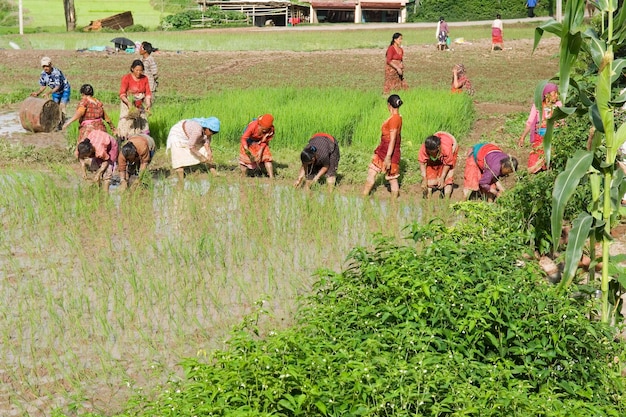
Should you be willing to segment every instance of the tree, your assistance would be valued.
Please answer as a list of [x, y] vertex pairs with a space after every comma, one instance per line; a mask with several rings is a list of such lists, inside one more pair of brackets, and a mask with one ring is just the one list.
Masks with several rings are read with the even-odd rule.
[[74, 31], [76, 28], [76, 15], [75, 11], [74, 0], [63, 0], [66, 24], [66, 31]]

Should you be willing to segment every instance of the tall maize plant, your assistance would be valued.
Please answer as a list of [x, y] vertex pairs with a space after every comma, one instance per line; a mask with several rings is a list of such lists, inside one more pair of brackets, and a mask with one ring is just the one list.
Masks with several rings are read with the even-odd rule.
[[[559, 83], [561, 100], [564, 104], [549, 121], [544, 143], [546, 162], [550, 163], [552, 128], [556, 120], [563, 119], [576, 112], [588, 114], [593, 126], [587, 151], [578, 151], [568, 160], [565, 170], [558, 175], [554, 185], [552, 197], [551, 227], [553, 250], [557, 250], [561, 234], [565, 207], [581, 180], [585, 179], [590, 186], [592, 201], [588, 208], [573, 221], [565, 253], [565, 264], [560, 288], [566, 290], [573, 282], [584, 247], [588, 241], [593, 263], [590, 269], [590, 282], [594, 282], [593, 265], [596, 261], [595, 244], [599, 239], [602, 244], [601, 260], [602, 264], [600, 287], [601, 293], [601, 317], [604, 322], [610, 322], [619, 308], [619, 296], [626, 287], [626, 272], [618, 265], [626, 256], [610, 257], [609, 250], [611, 239], [610, 231], [619, 214], [621, 197], [626, 190], [624, 175], [616, 162], [618, 150], [626, 140], [626, 125], [616, 116], [625, 111], [621, 108], [626, 101], [626, 92], [620, 91], [618, 83], [626, 64], [626, 59], [615, 59], [614, 51], [626, 45], [626, 8], [618, 8], [618, 0], [597, 0], [594, 5], [601, 13], [603, 26], [598, 30], [583, 26], [585, 0], [569, 0], [565, 6], [563, 22], [549, 21], [536, 28], [534, 48], [538, 45], [544, 32], [553, 33], [560, 38], [559, 74], [555, 77]], [[578, 82], [572, 70], [581, 52], [591, 56], [594, 66], [591, 83]], [[539, 109], [544, 81], [536, 88], [535, 101]]]

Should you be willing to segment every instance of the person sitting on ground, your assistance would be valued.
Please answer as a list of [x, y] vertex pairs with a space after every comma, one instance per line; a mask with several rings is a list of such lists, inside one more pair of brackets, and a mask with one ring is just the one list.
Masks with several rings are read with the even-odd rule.
[[326, 133], [316, 133], [310, 138], [309, 142], [300, 154], [302, 165], [300, 169], [298, 178], [294, 186], [298, 188], [306, 177], [305, 186], [308, 189], [323, 176], [326, 175], [326, 181], [331, 191], [334, 187], [336, 182], [336, 177], [340, 154], [338, 143], [334, 137]]
[[[140, 179], [142, 174], [147, 168], [153, 157], [155, 149], [155, 142], [153, 138], [148, 135], [142, 134], [138, 134], [130, 137], [122, 146], [118, 159], [118, 171], [120, 178], [120, 190], [125, 190], [128, 186], [132, 174], [136, 174]], [[139, 179], [132, 184], [133, 189], [140, 183]]]
[[479, 143], [470, 148], [467, 156], [464, 177], [464, 194], [466, 199], [470, 198], [473, 192], [479, 191], [491, 202], [501, 195], [505, 190], [500, 180], [501, 178], [509, 175], [517, 170], [518, 162], [516, 158], [509, 155], [496, 145], [492, 143]]
[[81, 99], [73, 117], [66, 121], [62, 128], [65, 129], [75, 121], [79, 121], [78, 136], [78, 143], [87, 137], [92, 130], [100, 130], [106, 132], [105, 121], [114, 136], [117, 134], [117, 130], [111, 119], [104, 109], [104, 105], [101, 101], [94, 97], [94, 92], [93, 87], [89, 84], [83, 84], [80, 89]]
[[83, 176], [83, 179], [87, 179], [87, 171], [94, 172], [93, 182], [100, 186], [104, 185], [104, 189], [108, 192], [110, 187], [111, 179], [118, 156], [118, 144], [116, 139], [107, 133], [99, 130], [92, 130], [86, 139], [78, 143], [75, 154], [79, 160]]
[[475, 92], [469, 79], [466, 74], [466, 70], [464, 64], [456, 64], [453, 68], [452, 74], [451, 93], [461, 93], [464, 91], [471, 96], [474, 95]]
[[220, 122], [218, 118], [214, 117], [198, 118], [182, 120], [175, 124], [170, 130], [168, 135], [166, 149], [171, 152], [172, 169], [176, 172], [177, 176], [180, 181], [184, 180], [184, 168], [201, 164], [206, 164], [210, 171], [214, 176], [218, 176], [217, 170], [213, 160], [211, 145], [212, 136], [220, 132]]
[[260, 163], [264, 166], [268, 176], [272, 179], [274, 178], [272, 153], [269, 148], [269, 142], [274, 136], [275, 131], [273, 123], [274, 119], [271, 114], [265, 114], [253, 120], [248, 124], [241, 137], [239, 157], [239, 165], [243, 176], [247, 175], [249, 170], [255, 170], [260, 169]]
[[422, 179], [422, 190], [425, 197], [429, 198], [437, 191], [442, 192], [444, 196], [450, 198], [453, 190], [454, 180], [454, 172], [457, 161], [458, 149], [458, 145], [454, 136], [446, 132], [440, 131], [426, 138], [424, 143], [420, 147], [418, 158]]
[[[38, 97], [48, 87], [51, 89], [50, 94], [52, 100], [58, 104], [61, 112], [61, 120], [58, 127], [59, 131], [62, 127], [66, 118], [66, 107], [70, 100], [71, 92], [71, 87], [69, 82], [60, 69], [53, 67], [51, 59], [48, 57], [43, 57], [40, 62], [43, 69], [40, 76], [39, 83], [41, 87], [38, 91], [31, 93], [31, 96]], [[47, 93], [43, 95], [47, 98]]]

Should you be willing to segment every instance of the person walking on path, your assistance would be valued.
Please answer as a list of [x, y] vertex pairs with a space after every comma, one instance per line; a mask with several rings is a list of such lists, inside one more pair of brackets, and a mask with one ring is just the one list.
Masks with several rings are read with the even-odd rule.
[[503, 50], [503, 23], [501, 19], [501, 15], [497, 14], [495, 19], [492, 24], [492, 44], [491, 49], [492, 53], [496, 49]]
[[399, 191], [400, 163], [401, 153], [400, 149], [401, 141], [402, 117], [399, 113], [399, 108], [403, 103], [401, 99], [398, 95], [394, 94], [387, 99], [387, 105], [390, 116], [381, 126], [381, 137], [380, 142], [375, 151], [368, 169], [368, 173], [365, 185], [362, 192], [362, 196], [368, 196], [374, 186], [377, 174], [385, 173], [385, 179], [390, 183], [391, 197], [394, 199], [399, 196]]
[[526, 3], [526, 5], [528, 13], [528, 17], [531, 18], [535, 17], [535, 15], [534, 10], [537, 4], [537, 0], [527, 0]]
[[338, 166], [340, 155], [339, 146], [336, 139], [329, 134], [320, 132], [315, 134], [310, 138], [309, 142], [300, 155], [302, 165], [300, 169], [298, 178], [294, 186], [299, 187], [306, 178], [305, 188], [309, 189], [311, 185], [317, 182], [322, 176], [326, 176], [326, 181], [331, 191], [335, 185]]
[[386, 61], [383, 94], [386, 95], [393, 91], [405, 90], [409, 88], [407, 83], [404, 79], [404, 71], [403, 54], [404, 52], [402, 46], [403, 37], [401, 33], [397, 32], [393, 34], [391, 42], [386, 52]]
[[[70, 100], [71, 91], [71, 87], [69, 82], [60, 69], [53, 67], [51, 58], [45, 56], [39, 61], [43, 70], [42, 70], [39, 81], [40, 88], [38, 91], [31, 93], [31, 97], [37, 97], [47, 89], [45, 88], [50, 88], [50, 93], [51, 99], [59, 105], [61, 113], [61, 120], [58, 127], [59, 131], [65, 122], [66, 116], [66, 107]], [[47, 93], [43, 95], [46, 97]]]
[[449, 29], [448, 25], [443, 16], [441, 16], [437, 24], [436, 33], [436, 37], [438, 44], [438, 50], [444, 50], [449, 49], [450, 43], [449, 33]]
[[441, 192], [443, 197], [450, 198], [453, 190], [455, 169], [457, 161], [458, 149], [458, 144], [454, 136], [447, 132], [439, 131], [425, 139], [425, 142], [421, 145], [418, 156], [418, 160], [422, 177], [422, 190], [425, 197], [430, 198], [437, 191]]

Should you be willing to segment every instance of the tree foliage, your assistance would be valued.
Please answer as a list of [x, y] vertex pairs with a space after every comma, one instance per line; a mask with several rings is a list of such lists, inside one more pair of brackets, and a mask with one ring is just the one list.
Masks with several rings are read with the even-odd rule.
[[[437, 21], [441, 15], [448, 21], [493, 20], [498, 13], [505, 19], [518, 18], [527, 16], [527, 11], [524, 0], [503, 0], [486, 2], [481, 0], [467, 0], [463, 1], [451, 0], [422, 0], [416, 2], [411, 6], [409, 6], [409, 21]], [[553, 14], [555, 5], [553, 0], [540, 1], [535, 10], [535, 14], [542, 16], [547, 16]]]

